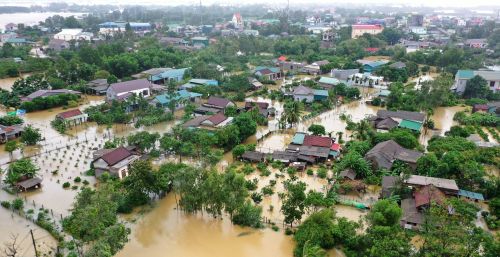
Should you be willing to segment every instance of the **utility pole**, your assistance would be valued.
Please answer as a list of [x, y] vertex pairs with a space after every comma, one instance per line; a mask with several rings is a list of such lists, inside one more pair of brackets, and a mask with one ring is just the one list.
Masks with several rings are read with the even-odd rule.
[[33, 231], [31, 228], [30, 231], [31, 236], [34, 249], [35, 253], [35, 256], [38, 257], [39, 257], [38, 252], [36, 247], [36, 243], [34, 238]]
[[204, 25], [203, 24], [203, 17], [202, 4], [202, 0], [199, 1], [200, 13], [200, 26]]

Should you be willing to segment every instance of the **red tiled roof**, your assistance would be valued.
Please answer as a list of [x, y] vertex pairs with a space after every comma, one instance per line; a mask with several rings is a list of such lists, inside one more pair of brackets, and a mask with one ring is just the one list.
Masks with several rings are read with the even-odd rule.
[[75, 110], [71, 110], [60, 113], [57, 115], [60, 119], [61, 118], [65, 119], [80, 115], [82, 115], [82, 112], [78, 109], [73, 109]]
[[436, 187], [433, 185], [428, 185], [421, 188], [417, 191], [414, 194], [415, 201], [417, 209], [420, 206], [427, 205], [433, 202], [440, 204], [441, 204], [445, 201], [446, 197], [444, 193]]
[[223, 113], [219, 113], [217, 114], [216, 114], [207, 119], [208, 120], [214, 124], [215, 125], [217, 125], [221, 123], [227, 119], [227, 118]]
[[287, 57], [283, 55], [279, 57], [278, 60], [281, 61], [286, 61], [287, 59]]
[[339, 151], [341, 149], [341, 145], [336, 143], [333, 143], [330, 149], [334, 151]]
[[303, 144], [305, 146], [309, 146], [326, 147], [330, 148], [332, 144], [332, 139], [328, 137], [317, 136], [311, 135], [306, 135], [304, 139]]
[[127, 149], [124, 147], [120, 147], [106, 154], [101, 157], [109, 166], [112, 166], [121, 161], [132, 155], [132, 152]]
[[383, 29], [383, 27], [381, 25], [377, 24], [378, 25], [364, 24], [356, 24], [352, 25], [352, 28], [355, 29]]
[[208, 98], [207, 104], [215, 106], [222, 108], [225, 108], [231, 101], [228, 100], [224, 98], [214, 97], [212, 96]]
[[365, 51], [373, 53], [373, 52], [377, 52], [379, 49], [380, 48], [370, 47], [369, 48], [365, 48]]
[[472, 107], [476, 110], [488, 110], [489, 108], [487, 104], [477, 104]]

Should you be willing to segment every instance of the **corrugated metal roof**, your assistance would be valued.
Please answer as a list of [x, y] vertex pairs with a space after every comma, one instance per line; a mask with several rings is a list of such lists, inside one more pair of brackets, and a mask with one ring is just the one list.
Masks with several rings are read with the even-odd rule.
[[338, 79], [329, 77], [321, 77], [319, 81], [319, 83], [334, 85], [336, 85], [340, 83], [340, 81]]
[[292, 140], [292, 144], [301, 145], [303, 144], [304, 140], [306, 134], [304, 133], [296, 133], [293, 138]]
[[480, 193], [473, 192], [464, 190], [459, 190], [458, 195], [466, 197], [472, 199], [480, 200], [484, 200], [484, 196]]
[[409, 120], [402, 120], [399, 125], [399, 127], [403, 128], [407, 128], [411, 130], [418, 131], [420, 131], [422, 127], [423, 124], [422, 123]]
[[458, 70], [456, 76], [457, 78], [462, 79], [469, 79], [473, 77], [474, 77], [474, 72], [471, 70]]

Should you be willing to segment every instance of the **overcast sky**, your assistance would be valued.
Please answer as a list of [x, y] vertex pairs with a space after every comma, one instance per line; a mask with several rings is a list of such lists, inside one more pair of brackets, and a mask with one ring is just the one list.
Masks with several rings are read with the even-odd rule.
[[[347, 8], [348, 6], [354, 4], [365, 4], [365, 3], [378, 5], [386, 3], [392, 5], [430, 6], [451, 7], [466, 7], [483, 6], [487, 5], [492, 6], [500, 6], [500, 0], [375, 0], [290, 0], [290, 5], [297, 5], [302, 4], [306, 5], [311, 3], [332, 4], [341, 4], [345, 3]], [[0, 5], [19, 5], [28, 6], [32, 4], [39, 4], [44, 5], [51, 2], [63, 2], [83, 4], [135, 4], [139, 5], [150, 4], [173, 5], [186, 4], [199, 4], [199, 0], [89, 0], [85, 1], [71, 0], [0, 0]], [[202, 0], [203, 5], [215, 4], [224, 4], [237, 5], [242, 3], [251, 4], [263, 3], [277, 5], [288, 2], [285, 0], [249, 0], [245, 1], [237, 0]]]

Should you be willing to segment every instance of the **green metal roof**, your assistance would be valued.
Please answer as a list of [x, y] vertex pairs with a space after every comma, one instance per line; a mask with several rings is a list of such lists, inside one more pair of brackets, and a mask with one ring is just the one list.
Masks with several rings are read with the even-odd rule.
[[156, 96], [155, 98], [159, 103], [163, 105], [167, 104], [172, 100], [179, 100], [191, 98], [196, 97], [201, 97], [201, 94], [187, 91], [185, 90], [179, 90], [181, 91], [177, 91], [175, 95], [172, 96], [168, 95], [165, 94]]
[[319, 81], [319, 83], [335, 85], [339, 84], [341, 82], [338, 79], [329, 77], [321, 77]]
[[474, 77], [474, 71], [470, 70], [458, 70], [456, 76], [457, 78], [462, 79], [469, 79], [473, 77]]
[[314, 90], [314, 95], [317, 96], [323, 96], [328, 97], [329, 95], [327, 90]]
[[423, 124], [419, 122], [408, 120], [402, 120], [399, 125], [399, 127], [404, 128], [405, 128], [416, 131], [420, 131], [422, 127]]
[[305, 137], [305, 133], [296, 133], [293, 138], [292, 140], [292, 144], [301, 145], [302, 145]]

